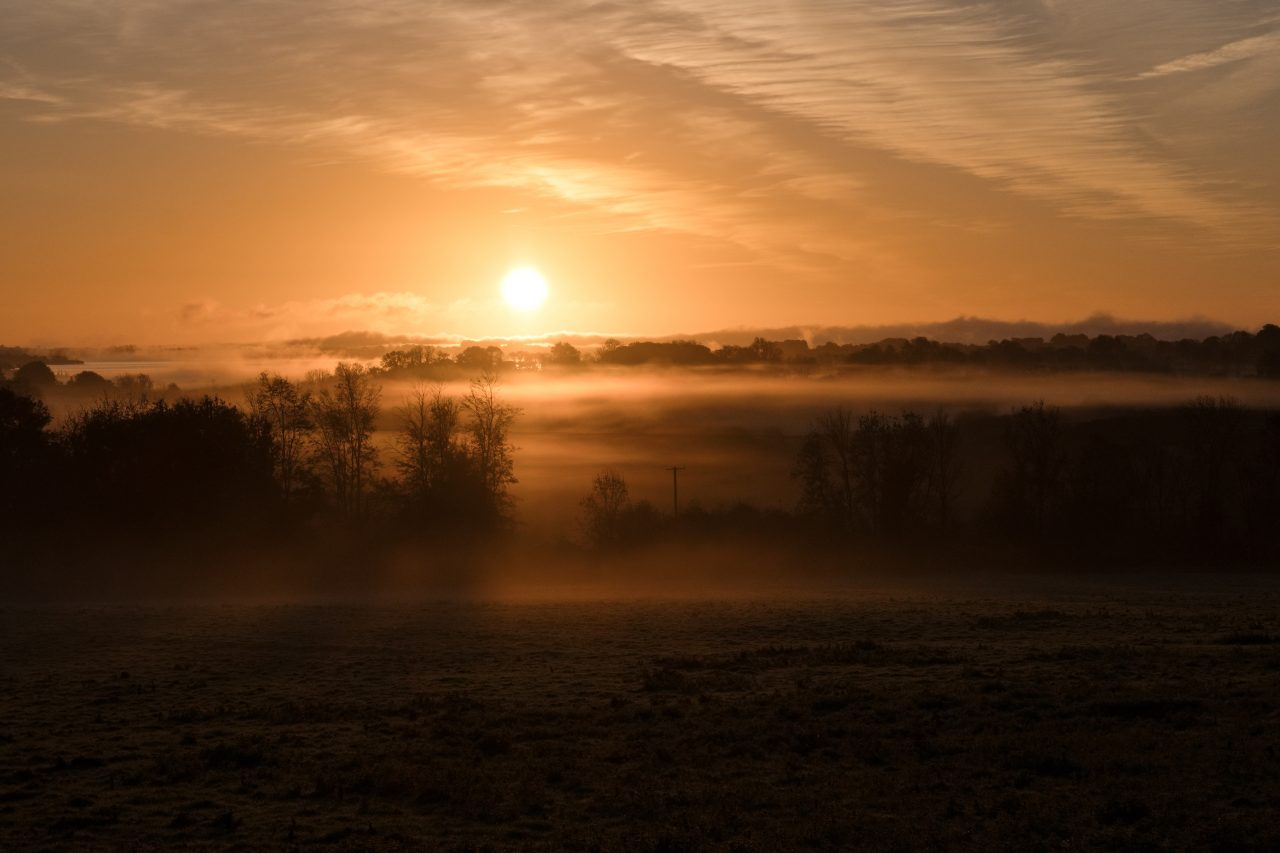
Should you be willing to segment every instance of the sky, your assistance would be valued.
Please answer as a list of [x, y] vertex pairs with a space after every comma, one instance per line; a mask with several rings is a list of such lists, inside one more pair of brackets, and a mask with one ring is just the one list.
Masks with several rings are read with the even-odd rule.
[[[1099, 312], [1154, 321], [1204, 317], [1250, 329], [1280, 316], [1280, 6], [1273, 0], [790, 0], [591, 1], [581, 0], [0, 0], [0, 344], [187, 343], [278, 340], [361, 331], [392, 335], [489, 337], [581, 333], [655, 335], [723, 328], [914, 323], [968, 316], [1064, 323]], [[538, 311], [516, 312], [500, 298], [503, 276], [526, 265], [545, 275], [551, 295]]]

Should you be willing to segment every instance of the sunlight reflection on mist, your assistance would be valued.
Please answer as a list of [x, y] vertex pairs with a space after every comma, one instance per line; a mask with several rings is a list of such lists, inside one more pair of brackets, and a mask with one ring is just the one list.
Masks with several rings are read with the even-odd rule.
[[[1069, 409], [1180, 405], [1200, 395], [1229, 396], [1251, 407], [1280, 407], [1280, 383], [1248, 379], [1132, 374], [1078, 373], [1002, 373], [968, 369], [903, 369], [852, 366], [835, 372], [618, 368], [593, 367], [577, 371], [510, 372], [502, 375], [501, 395], [522, 411], [514, 426], [517, 515], [525, 530], [550, 536], [573, 535], [580, 500], [598, 471], [613, 468], [625, 478], [633, 500], [648, 500], [664, 512], [671, 507], [670, 465], [687, 466], [681, 477], [682, 502], [711, 508], [745, 500], [763, 508], [792, 509], [797, 496], [790, 473], [801, 438], [818, 414], [835, 406], [894, 413], [907, 408], [926, 414], [940, 407], [955, 413], [998, 413], [1039, 399]], [[244, 384], [262, 369], [300, 379], [310, 370], [330, 370], [337, 359], [228, 359], [176, 361], [156, 372], [157, 387], [179, 380], [185, 394], [211, 393], [242, 404]], [[382, 411], [375, 440], [381, 451], [384, 475], [392, 472], [399, 407], [417, 384], [437, 384], [426, 378], [421, 382], [382, 380]], [[456, 378], [441, 384], [447, 394], [465, 394], [468, 380]], [[973, 448], [981, 468], [983, 448]]]

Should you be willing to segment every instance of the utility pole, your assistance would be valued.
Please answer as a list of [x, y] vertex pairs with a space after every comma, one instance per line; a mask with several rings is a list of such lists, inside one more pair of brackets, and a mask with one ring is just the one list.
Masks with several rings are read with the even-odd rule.
[[671, 471], [673, 475], [673, 517], [678, 518], [679, 511], [678, 492], [678, 475], [679, 471], [686, 470], [685, 466], [672, 466], [665, 469]]

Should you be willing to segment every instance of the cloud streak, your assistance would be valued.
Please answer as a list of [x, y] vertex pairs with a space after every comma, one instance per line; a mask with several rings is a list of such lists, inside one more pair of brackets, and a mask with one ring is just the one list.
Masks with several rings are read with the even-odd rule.
[[215, 340], [225, 340], [228, 334], [247, 340], [274, 340], [329, 335], [344, 329], [358, 328], [377, 335], [397, 335], [453, 322], [492, 307], [464, 301], [441, 305], [434, 303], [420, 293], [404, 292], [350, 293], [329, 299], [295, 300], [274, 304], [262, 303], [246, 307], [226, 306], [213, 299], [192, 300], [182, 304], [170, 316], [185, 338], [195, 336]]
[[[1096, 295], [1142, 266], [1147, 294], [1177, 276], [1183, 299], [1169, 311], [1196, 311], [1193, 276], [1227, 255], [1256, 292], [1275, 265], [1280, 231], [1280, 173], [1250, 154], [1280, 140], [1280, 119], [1266, 112], [1276, 89], [1273, 61], [1280, 44], [1274, 7], [1263, 0], [1240, 0], [1222, 8], [1188, 0], [1138, 0], [1125, 7], [1088, 0], [637, 0], [623, 3], [592, 0], [242, 0], [52, 0], [11, 4], [0, 32], [0, 121], [30, 122], [70, 137], [96, 124], [252, 143], [303, 163], [359, 163], [427, 184], [433, 198], [497, 199], [496, 209], [526, 209], [542, 235], [557, 229], [577, 251], [637, 232], [681, 258], [689, 281], [718, 281], [721, 294], [780, 281], [821, 294], [807, 303], [870, 317], [908, 310], [921, 317], [997, 309], [1013, 288], [1036, 293], [1026, 304], [1061, 317], [1069, 277], [1097, 279], [1086, 304], [1138, 311], [1138, 298], [1113, 303]], [[437, 304], [333, 305], [357, 329], [443, 328], [460, 309], [444, 298]], [[185, 320], [189, 329], [222, 316], [270, 334], [311, 335], [329, 309], [302, 299], [288, 309], [298, 318], [195, 303]], [[326, 283], [327, 291], [412, 287], [400, 281]], [[481, 243], [506, 226], [480, 217]], [[292, 296], [310, 282], [290, 282]]]
[[872, 144], [908, 159], [953, 167], [1086, 216], [1142, 216], [1180, 220], [1220, 230], [1236, 228], [1254, 212], [1217, 197], [1179, 165], [1162, 162], [1161, 152], [1143, 143], [1131, 108], [1091, 63], [1056, 52], [1047, 34], [1029, 28], [1028, 20], [993, 6], [910, 0], [840, 6], [840, 15], [803, 14], [802, 9], [831, 9], [830, 4], [703, 3], [704, 39], [683, 43], [663, 37], [634, 40], [637, 54], [693, 70], [716, 85], [805, 120], [850, 142]]
[[[302, 9], [289, 0], [220, 6], [119, 2], [65, 2], [20, 15], [16, 30], [49, 36], [61, 74], [39, 69], [39, 58], [9, 46], [34, 80], [1, 84], [0, 96], [43, 102], [45, 121], [93, 118], [192, 132], [224, 134], [333, 149], [431, 180], [465, 186], [505, 186], [601, 210], [639, 226], [694, 231], [765, 247], [770, 240], [751, 229], [766, 201], [792, 196], [805, 203], [856, 206], [865, 179], [855, 160], [795, 144], [798, 132], [920, 163], [951, 168], [1079, 216], [1168, 218], [1225, 233], [1258, 211], [1213, 190], [1188, 164], [1168, 162], [1144, 138], [1130, 104], [1089, 59], [1062, 53], [1044, 23], [1011, 7], [921, 0], [834, 4], [812, 0], [783, 4], [761, 0], [607, 4], [562, 0], [548, 4], [387, 2], [368, 4], [315, 0]], [[1171, 74], [1254, 56], [1276, 44], [1269, 33], [1161, 65], [1142, 76]], [[699, 160], [709, 145], [715, 150], [723, 169]], [[643, 140], [654, 126], [662, 126], [662, 141]]]
[[1139, 79], [1146, 79], [1176, 74], [1206, 70], [1237, 62], [1275, 54], [1280, 51], [1280, 30], [1237, 40], [1208, 51], [1198, 52], [1175, 60], [1163, 63], [1139, 75]]

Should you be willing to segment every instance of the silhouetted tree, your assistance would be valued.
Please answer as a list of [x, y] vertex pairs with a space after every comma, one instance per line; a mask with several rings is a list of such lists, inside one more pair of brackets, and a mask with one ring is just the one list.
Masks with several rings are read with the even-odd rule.
[[246, 389], [246, 396], [251, 416], [269, 430], [275, 475], [285, 501], [291, 501], [298, 480], [312, 451], [311, 443], [315, 427], [311, 393], [300, 389], [289, 380], [278, 374], [269, 374], [264, 371], [259, 376], [257, 382]]
[[622, 542], [623, 534], [624, 515], [630, 507], [628, 488], [623, 478], [615, 471], [607, 470], [601, 472], [594, 478], [591, 491], [581, 501], [583, 530], [589, 545], [600, 550], [608, 550], [616, 547]]
[[111, 382], [97, 372], [85, 370], [78, 373], [71, 377], [67, 384], [69, 388], [81, 393], [105, 395], [109, 393], [113, 386]]
[[615, 346], [616, 342], [611, 340], [601, 347], [600, 358], [603, 363], [634, 366], [642, 364], [657, 363], [675, 365], [696, 365], [712, 363], [715, 359], [710, 348], [695, 341], [681, 340], [666, 342], [652, 342], [644, 341]]
[[[841, 408], [821, 414], [802, 445], [793, 474], [801, 481], [801, 510], [822, 517], [832, 527], [845, 533], [861, 529], [875, 536], [899, 537], [921, 527], [936, 504], [950, 500], [959, 459], [955, 458], [955, 442], [947, 423], [938, 426], [936, 436], [917, 414], [907, 411], [894, 418], [873, 411], [855, 420], [848, 410]], [[935, 457], [938, 441], [949, 456], [940, 464]], [[947, 486], [941, 499], [931, 488]]]
[[385, 353], [380, 360], [380, 365], [383, 370], [389, 372], [409, 370], [422, 367], [427, 360], [426, 352], [420, 345], [402, 350], [395, 350]]
[[377, 454], [371, 439], [379, 409], [380, 390], [364, 367], [358, 364], [339, 363], [330, 382], [316, 393], [312, 402], [313, 417], [316, 427], [318, 458], [328, 478], [337, 509], [348, 518], [361, 518], [365, 514], [369, 481], [376, 466]]
[[25, 386], [35, 391], [39, 391], [58, 385], [55, 374], [43, 361], [32, 361], [24, 364], [15, 371], [14, 381], [20, 385]]
[[929, 473], [929, 437], [920, 415], [907, 411], [896, 419], [872, 412], [860, 418], [853, 437], [854, 465], [857, 498], [867, 529], [874, 535], [899, 536], [918, 526], [923, 519], [926, 489]]
[[[801, 341], [774, 342], [757, 336], [748, 346], [725, 345], [713, 352], [695, 341], [635, 341], [625, 344], [608, 338], [596, 352], [596, 360], [604, 364], [637, 365], [656, 363], [693, 366], [712, 363], [753, 364], [786, 361], [867, 364], [975, 364], [1015, 370], [1115, 370], [1280, 376], [1280, 326], [1266, 325], [1256, 336], [1244, 330], [1198, 340], [1164, 341], [1147, 334], [1117, 335], [1055, 334], [1048, 340], [1038, 337], [994, 339], [982, 346], [934, 341], [924, 337], [890, 338], [867, 344], [837, 344], [829, 341], [813, 348]], [[461, 358], [480, 367], [480, 357], [474, 353]]]
[[502, 350], [495, 346], [484, 347], [476, 346], [468, 346], [456, 357], [456, 362], [459, 366], [485, 372], [495, 372], [501, 369], [504, 363]]
[[1090, 363], [1097, 367], [1109, 369], [1118, 369], [1125, 366], [1126, 349], [1123, 341], [1115, 337], [1103, 334], [1097, 336], [1091, 340], [1086, 350], [1086, 354]]
[[519, 412], [517, 408], [501, 402], [497, 396], [498, 379], [494, 373], [486, 371], [479, 378], [472, 380], [468, 394], [461, 400], [461, 406], [470, 416], [465, 428], [471, 440], [471, 452], [493, 511], [498, 517], [504, 515], [511, 504], [507, 488], [517, 481], [514, 475], [513, 453], [514, 449], [509, 437], [509, 430]]
[[44, 511], [41, 498], [49, 485], [46, 481], [46, 461], [48, 438], [45, 429], [51, 421], [50, 412], [43, 402], [17, 393], [9, 388], [0, 387], [0, 529], [21, 522], [21, 518], [31, 514], [22, 510]]
[[219, 527], [226, 533], [270, 523], [279, 495], [273, 477], [269, 439], [237, 408], [217, 398], [206, 397], [196, 400], [181, 400], [171, 405], [161, 400], [148, 403], [105, 400], [71, 415], [56, 436], [66, 461], [65, 510], [80, 526], [93, 521], [114, 537], [143, 519], [152, 533], [181, 538], [196, 531]]
[[961, 435], [958, 425], [945, 411], [939, 409], [930, 419], [927, 426], [930, 449], [930, 462], [927, 487], [934, 505], [934, 518], [939, 527], [946, 529], [953, 520], [954, 505], [958, 495], [960, 479], [963, 473], [963, 462], [961, 454]]
[[414, 531], [450, 535], [489, 530], [507, 520], [510, 506], [509, 485], [516, 482], [509, 429], [519, 410], [498, 400], [496, 377], [490, 371], [472, 381], [468, 394], [459, 401], [445, 395], [441, 389], [416, 389], [398, 413], [400, 426], [397, 438], [395, 463], [399, 474], [398, 489], [403, 500], [401, 517]]
[[782, 362], [782, 351], [778, 344], [761, 337], [756, 337], [748, 348], [754, 361], [768, 363]]
[[1183, 463], [1187, 478], [1186, 488], [1190, 504], [1189, 521], [1196, 547], [1212, 550], [1224, 541], [1228, 517], [1228, 502], [1233, 481], [1238, 472], [1233, 464], [1239, 459], [1238, 451], [1244, 411], [1232, 398], [1200, 396], [1181, 409], [1183, 428]]
[[31, 439], [43, 435], [43, 431], [51, 421], [51, 415], [46, 405], [39, 400], [19, 394], [9, 388], [0, 388], [0, 451], [8, 455], [18, 455]]
[[566, 342], [558, 342], [551, 347], [547, 357], [547, 363], [556, 366], [567, 367], [578, 366], [581, 362], [581, 354], [577, 348]]
[[855, 477], [854, 419], [852, 413], [843, 407], [819, 415], [801, 447], [792, 475], [800, 481], [801, 489], [800, 507], [802, 512], [821, 518], [836, 530], [847, 533], [855, 528], [857, 513], [857, 501]]
[[1263, 560], [1280, 556], [1280, 544], [1275, 533], [1276, 520], [1280, 517], [1280, 412], [1270, 412], [1265, 419], [1253, 459], [1246, 469], [1247, 491], [1244, 514], [1254, 558]]
[[1256, 359], [1256, 368], [1259, 375], [1268, 378], [1280, 378], [1280, 327], [1273, 324], [1267, 324], [1258, 332], [1255, 341], [1258, 352]]
[[433, 346], [415, 346], [400, 350], [393, 350], [381, 356], [380, 369], [387, 373], [407, 373], [411, 374], [429, 372], [430, 368], [451, 363], [451, 359], [447, 354]]
[[416, 531], [434, 529], [436, 533], [463, 532], [486, 528], [494, 520], [493, 507], [475, 455], [462, 423], [463, 407], [438, 387], [428, 391], [418, 387], [399, 411], [400, 429], [397, 441], [396, 467], [400, 474], [400, 486], [405, 498], [404, 516]]
[[451, 479], [450, 474], [458, 465], [457, 460], [465, 458], [465, 451], [458, 438], [461, 411], [456, 401], [444, 395], [442, 389], [438, 386], [429, 392], [421, 387], [415, 387], [408, 400], [398, 411], [401, 427], [397, 442], [396, 466], [407, 489], [411, 494], [421, 497], [433, 493]]
[[1009, 464], [997, 482], [996, 495], [998, 511], [1012, 532], [1042, 539], [1047, 533], [1052, 516], [1059, 508], [1063, 493], [1066, 452], [1060, 409], [1037, 402], [1014, 411], [1006, 427], [1005, 443], [1009, 456]]
[[153, 389], [153, 382], [147, 374], [122, 374], [113, 380], [118, 392], [124, 399], [134, 401], [147, 401], [151, 396]]
[[1062, 544], [1071, 550], [1089, 552], [1093, 555], [1117, 555], [1134, 539], [1137, 526], [1143, 521], [1137, 509], [1143, 500], [1139, 491], [1143, 482], [1135, 470], [1134, 454], [1111, 436], [1099, 431], [1086, 436], [1081, 446], [1071, 457], [1063, 477], [1063, 496], [1058, 508], [1057, 528], [1064, 533]]

